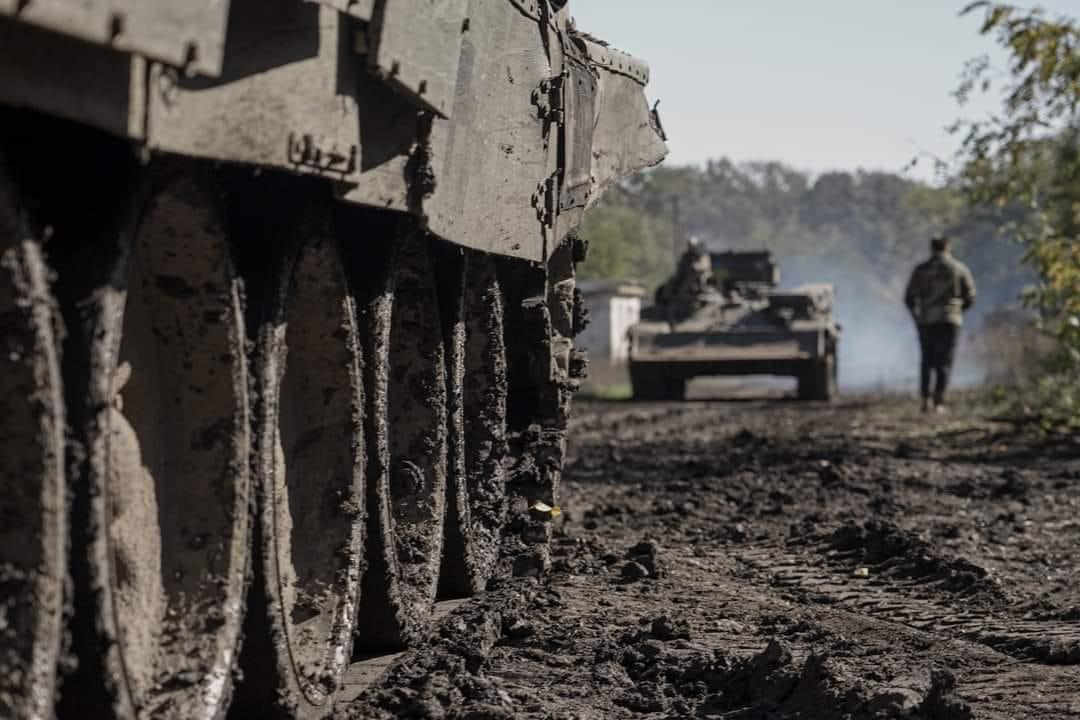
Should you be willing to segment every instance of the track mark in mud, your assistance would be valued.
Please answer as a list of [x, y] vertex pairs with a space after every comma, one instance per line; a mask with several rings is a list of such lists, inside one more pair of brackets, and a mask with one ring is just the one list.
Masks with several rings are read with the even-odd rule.
[[[859, 613], [902, 624], [928, 633], [979, 643], [1016, 658], [1046, 664], [1080, 665], [1080, 628], [1073, 622], [1016, 616], [1003, 606], [1002, 598], [983, 568], [963, 560], [946, 560], [932, 554], [916, 540], [908, 546], [915, 554], [906, 558], [872, 556], [872, 563], [852, 562], [852, 551], [837, 555], [834, 543], [811, 546], [802, 552], [774, 543], [741, 548], [733, 554], [741, 563], [766, 576], [771, 584], [794, 592], [811, 603], [838, 604]], [[836, 533], [846, 535], [850, 527]]]

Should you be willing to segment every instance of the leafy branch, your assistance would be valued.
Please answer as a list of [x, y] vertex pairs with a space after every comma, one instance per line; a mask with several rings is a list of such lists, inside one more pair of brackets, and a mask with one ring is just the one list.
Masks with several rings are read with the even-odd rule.
[[[952, 129], [962, 135], [960, 182], [971, 203], [1023, 210], [1021, 217], [1004, 224], [1004, 229], [1025, 244], [1025, 260], [1038, 272], [1039, 282], [1026, 296], [1028, 303], [1039, 310], [1045, 327], [1057, 337], [1059, 349], [1038, 385], [1046, 391], [1045, 407], [1039, 413], [1047, 422], [1080, 428], [1080, 24], [1067, 17], [1049, 17], [1043, 10], [983, 0], [966, 5], [961, 14], [983, 12], [982, 34], [992, 36], [1008, 54], [1009, 64], [1000, 111], [984, 121], [959, 121]], [[969, 64], [956, 95], [964, 101], [975, 87], [989, 88], [989, 63], [978, 60]]]

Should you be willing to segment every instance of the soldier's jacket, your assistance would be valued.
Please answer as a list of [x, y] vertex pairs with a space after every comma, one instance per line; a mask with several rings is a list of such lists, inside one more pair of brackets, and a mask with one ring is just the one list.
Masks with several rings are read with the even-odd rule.
[[905, 295], [905, 301], [918, 325], [928, 325], [944, 323], [962, 326], [962, 313], [973, 304], [976, 293], [975, 285], [970, 269], [947, 253], [935, 253], [930, 259], [917, 266], [911, 275]]

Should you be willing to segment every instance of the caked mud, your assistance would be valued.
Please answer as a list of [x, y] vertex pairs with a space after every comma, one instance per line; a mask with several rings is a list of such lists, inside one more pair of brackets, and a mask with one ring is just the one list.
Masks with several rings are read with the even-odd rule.
[[374, 687], [348, 709], [347, 717], [518, 718], [934, 718], [1071, 718], [1080, 715], [1080, 593], [1075, 583], [1080, 541], [1080, 451], [1075, 438], [1040, 439], [1000, 420], [971, 400], [944, 418], [921, 416], [907, 398], [875, 397], [845, 400], [830, 406], [771, 401], [577, 404], [552, 547], [552, 571], [543, 577], [504, 581], [443, 619], [427, 644], [398, 658]]

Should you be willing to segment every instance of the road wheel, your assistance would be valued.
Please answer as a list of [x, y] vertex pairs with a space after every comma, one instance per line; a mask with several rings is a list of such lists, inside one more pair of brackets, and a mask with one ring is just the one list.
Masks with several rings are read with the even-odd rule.
[[686, 380], [682, 378], [665, 377], [663, 383], [664, 399], [670, 401], [681, 401], [685, 400], [686, 390]]
[[633, 399], [641, 401], [680, 401], [685, 399], [686, 379], [669, 377], [664, 372], [663, 368], [644, 364], [630, 362], [630, 374]]
[[63, 629], [64, 588], [67, 558], [67, 529], [64, 470], [64, 415], [59, 362], [59, 321], [39, 240], [0, 157], [0, 619], [0, 716], [17, 720], [51, 717], [56, 693], [56, 673]]
[[631, 362], [629, 369], [630, 379], [633, 399], [639, 401], [657, 401], [663, 399], [663, 387], [661, 378], [649, 367]]
[[506, 424], [507, 372], [502, 291], [498, 280], [494, 258], [474, 251], [466, 255], [448, 294], [458, 300], [442, 304], [448, 315], [452, 315], [448, 334], [447, 357], [449, 398], [449, 471], [446, 540], [440, 583], [440, 595], [452, 597], [469, 596], [483, 589], [496, 568], [502, 531], [506, 518], [506, 460], [508, 453]]
[[[262, 685], [262, 705], [277, 703], [277, 711], [291, 718], [320, 717], [330, 710], [330, 703], [351, 657], [363, 559], [364, 523], [362, 393], [356, 310], [339, 253], [329, 208], [315, 204], [285, 237], [266, 237], [261, 246], [282, 247], [272, 270], [265, 317], [259, 328], [256, 374], [260, 400], [256, 423], [256, 468], [260, 487], [258, 538], [261, 557], [252, 607], [265, 613], [272, 646], [258, 657], [245, 653], [245, 670], [251, 683]], [[244, 687], [242, 700], [247, 707], [257, 689]], [[303, 202], [294, 188], [292, 201]]]
[[447, 396], [443, 335], [430, 239], [409, 220], [391, 220], [388, 234], [378, 238], [377, 223], [369, 224], [348, 240], [364, 246], [349, 263], [358, 276], [353, 282], [361, 299], [361, 339], [364, 349], [365, 418], [367, 463], [367, 548], [368, 568], [364, 576], [356, 645], [361, 654], [399, 649], [419, 639], [428, 625], [436, 594], [444, 535], [446, 484]]
[[79, 214], [104, 212], [106, 197], [84, 202], [72, 213], [58, 213], [57, 243], [67, 325], [74, 328], [64, 361], [75, 440], [85, 451], [78, 463], [73, 507], [74, 649], [79, 658], [78, 672], [65, 683], [61, 717], [221, 718], [229, 702], [239, 642], [249, 550], [249, 430], [247, 376], [239, 286], [209, 183], [194, 167], [182, 164], [156, 175], [153, 184], [135, 184], [147, 192], [124, 190], [120, 163], [111, 163], [116, 182], [101, 192], [126, 209], [94, 221]]
[[798, 396], [800, 400], [815, 401], [830, 401], [835, 397], [837, 389], [837, 367], [835, 353], [829, 353], [823, 359], [810, 362], [798, 378]]

